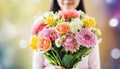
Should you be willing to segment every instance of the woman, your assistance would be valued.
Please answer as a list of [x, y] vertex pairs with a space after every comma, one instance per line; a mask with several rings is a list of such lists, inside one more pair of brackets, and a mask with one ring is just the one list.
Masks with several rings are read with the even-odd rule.
[[[79, 62], [75, 69], [100, 69], [99, 58], [99, 53], [98, 46], [95, 47], [97, 48], [94, 48], [90, 54], [84, 58], [83, 59], [81, 62]], [[81, 0], [53, 0], [53, 6], [51, 10], [55, 12], [55, 11], [62, 10], [74, 9], [81, 10], [85, 12], [83, 4], [83, 1]], [[59, 66], [51, 66], [48, 61], [44, 58], [43, 54], [39, 53], [40, 52], [35, 52], [33, 58], [33, 69], [65, 69], [63, 67]]]

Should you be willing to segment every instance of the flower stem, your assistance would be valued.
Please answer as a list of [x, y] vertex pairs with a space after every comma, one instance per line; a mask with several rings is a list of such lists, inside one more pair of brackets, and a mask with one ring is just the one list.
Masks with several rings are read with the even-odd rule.
[[56, 60], [61, 67], [61, 64], [59, 60], [56, 56], [53, 51], [55, 50], [51, 49], [51, 51], [53, 55], [56, 59]]
[[63, 65], [62, 61], [59, 54], [58, 53], [54, 48], [53, 50], [56, 54], [57, 55], [59, 60], [62, 65]]

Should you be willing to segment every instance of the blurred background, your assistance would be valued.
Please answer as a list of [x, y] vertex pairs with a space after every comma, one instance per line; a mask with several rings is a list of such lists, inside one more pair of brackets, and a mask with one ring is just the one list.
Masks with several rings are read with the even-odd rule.
[[[38, 15], [49, 11], [52, 4], [52, 0], [0, 0], [0, 69], [32, 69], [32, 50], [28, 47], [29, 39], [30, 41], [31, 30], [30, 30], [35, 17]], [[101, 44], [100, 45], [100, 53], [101, 69], [120, 69], [120, 0], [84, 0], [85, 7], [87, 14], [95, 18], [98, 24], [97, 26], [100, 28], [103, 34], [102, 35], [103, 40]]]

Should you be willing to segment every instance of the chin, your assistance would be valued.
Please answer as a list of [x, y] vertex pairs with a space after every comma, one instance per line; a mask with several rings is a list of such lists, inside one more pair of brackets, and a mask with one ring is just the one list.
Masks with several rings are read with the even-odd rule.
[[75, 9], [74, 7], [67, 7], [62, 10], [64, 10]]

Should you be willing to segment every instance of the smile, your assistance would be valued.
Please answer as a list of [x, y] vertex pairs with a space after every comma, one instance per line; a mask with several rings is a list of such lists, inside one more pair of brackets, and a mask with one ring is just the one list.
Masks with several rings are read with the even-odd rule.
[[67, 5], [73, 5], [75, 3], [71, 0], [72, 1], [66, 0], [62, 2], [64, 3], [62, 4]]

